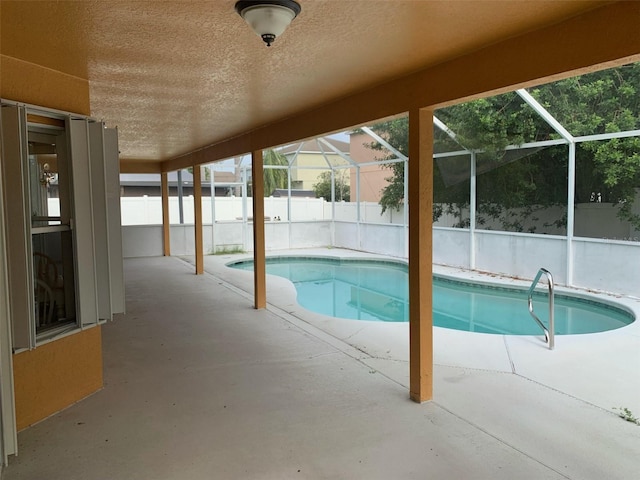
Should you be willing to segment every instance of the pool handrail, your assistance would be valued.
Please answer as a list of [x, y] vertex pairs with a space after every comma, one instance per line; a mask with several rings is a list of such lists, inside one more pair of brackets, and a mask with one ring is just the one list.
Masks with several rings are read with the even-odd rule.
[[[529, 312], [533, 318], [543, 331], [545, 335], [545, 342], [547, 343], [550, 350], [554, 350], [554, 286], [552, 274], [544, 268], [540, 268], [528, 291], [528, 306]], [[534, 312], [532, 299], [534, 290], [543, 274], [546, 275], [548, 281], [549, 299], [549, 328], [547, 329]]]

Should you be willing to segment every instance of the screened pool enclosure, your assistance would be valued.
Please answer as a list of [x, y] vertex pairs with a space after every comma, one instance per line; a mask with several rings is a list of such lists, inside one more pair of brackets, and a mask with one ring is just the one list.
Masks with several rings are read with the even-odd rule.
[[[560, 283], [632, 294], [640, 279], [640, 116], [640, 64], [634, 64], [444, 108], [434, 112], [434, 263], [531, 278], [541, 265], [551, 270]], [[264, 152], [265, 232], [267, 250], [329, 246], [353, 249], [399, 257], [408, 257], [408, 208], [407, 201], [408, 119], [400, 116], [338, 134], [284, 146]], [[251, 156], [232, 158], [203, 167], [202, 176], [205, 253], [252, 251]], [[193, 203], [184, 192], [192, 175], [185, 170], [174, 178], [170, 199], [171, 242], [174, 254], [193, 253], [192, 231], [184, 225], [193, 224]], [[123, 197], [123, 225], [161, 224], [159, 177], [157, 191], [149, 191], [147, 197]], [[148, 216], [143, 219], [128, 220], [127, 213], [136, 209], [135, 202], [143, 202]]]

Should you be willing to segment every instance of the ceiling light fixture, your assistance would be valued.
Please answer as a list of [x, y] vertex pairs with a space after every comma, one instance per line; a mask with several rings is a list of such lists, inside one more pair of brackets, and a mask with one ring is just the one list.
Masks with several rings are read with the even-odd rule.
[[296, 1], [290, 0], [262, 0], [256, 1], [244, 0], [236, 2], [235, 9], [237, 12], [262, 39], [268, 47], [275, 41], [276, 37], [280, 36], [291, 22], [301, 12], [301, 7]]

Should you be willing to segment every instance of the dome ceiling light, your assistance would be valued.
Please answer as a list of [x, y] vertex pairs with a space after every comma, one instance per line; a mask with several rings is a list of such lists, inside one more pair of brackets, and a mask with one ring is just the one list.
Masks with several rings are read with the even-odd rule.
[[277, 37], [281, 35], [294, 18], [300, 13], [301, 7], [296, 1], [290, 0], [272, 0], [250, 1], [238, 1], [235, 5], [235, 10], [263, 40], [270, 47]]

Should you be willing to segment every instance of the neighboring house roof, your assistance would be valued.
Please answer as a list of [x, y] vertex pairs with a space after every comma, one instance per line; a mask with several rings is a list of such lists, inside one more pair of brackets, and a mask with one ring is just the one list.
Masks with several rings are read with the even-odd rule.
[[[160, 174], [120, 174], [120, 186], [159, 186], [161, 181], [160, 178]], [[230, 172], [222, 172], [216, 171], [214, 174], [214, 180], [216, 184], [225, 183], [233, 183], [238, 181], [234, 173]], [[186, 170], [182, 170], [182, 179], [183, 185], [189, 185], [193, 184], [193, 174]], [[168, 184], [171, 186], [177, 186], [178, 182], [177, 175], [177, 171], [168, 172]], [[209, 184], [208, 180], [203, 179], [202, 184]]]
[[[301, 149], [300, 147], [300, 143], [295, 143], [287, 146], [279, 151], [281, 153], [285, 155], [295, 153], [300, 148], [300, 153], [314, 153], [321, 154], [323, 153], [318, 146], [318, 142], [314, 139], [303, 142]], [[341, 152], [347, 154], [349, 153], [349, 143], [328, 137], [324, 137], [326, 141], [335, 147]], [[325, 146], [324, 148], [324, 152], [330, 154], [335, 154], [332, 150]]]
[[[291, 197], [295, 197], [314, 198], [316, 197], [314, 190], [291, 189]], [[275, 197], [288, 197], [288, 189], [274, 189], [270, 196]]]

